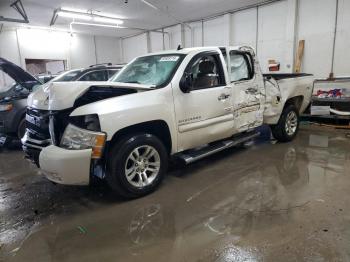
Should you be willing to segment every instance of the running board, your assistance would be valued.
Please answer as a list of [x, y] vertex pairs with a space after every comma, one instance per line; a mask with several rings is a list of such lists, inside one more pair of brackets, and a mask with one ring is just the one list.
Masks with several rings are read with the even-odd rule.
[[258, 132], [252, 131], [254, 132], [245, 133], [235, 136], [228, 140], [220, 141], [210, 145], [203, 147], [199, 149], [190, 150], [177, 154], [176, 157], [182, 160], [185, 164], [189, 164], [196, 161], [216, 153], [231, 147], [235, 146], [253, 139], [261, 134]]

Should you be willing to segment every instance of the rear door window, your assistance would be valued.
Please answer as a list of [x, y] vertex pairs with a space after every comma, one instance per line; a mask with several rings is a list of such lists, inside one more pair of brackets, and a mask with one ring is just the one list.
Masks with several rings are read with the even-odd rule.
[[235, 82], [240, 81], [249, 80], [253, 78], [254, 73], [253, 71], [251, 58], [248, 54], [241, 52], [230, 51], [230, 62], [229, 71], [231, 82]]
[[95, 70], [97, 71], [92, 71], [88, 73], [87, 73], [80, 78], [79, 81], [106, 81], [108, 80], [107, 75], [107, 71], [105, 70]]
[[109, 79], [121, 70], [119, 69], [108, 69], [107, 73], [108, 71], [108, 79]]

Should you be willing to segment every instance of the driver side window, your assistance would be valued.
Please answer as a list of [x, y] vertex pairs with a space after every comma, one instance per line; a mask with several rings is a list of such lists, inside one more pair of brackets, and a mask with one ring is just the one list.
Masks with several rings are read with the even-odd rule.
[[215, 55], [205, 55], [197, 59], [193, 64], [190, 70], [193, 79], [192, 84], [193, 82], [193, 90], [205, 89], [219, 86], [223, 84], [222, 81], [223, 77], [222, 73], [222, 69], [220, 67], [219, 57]]

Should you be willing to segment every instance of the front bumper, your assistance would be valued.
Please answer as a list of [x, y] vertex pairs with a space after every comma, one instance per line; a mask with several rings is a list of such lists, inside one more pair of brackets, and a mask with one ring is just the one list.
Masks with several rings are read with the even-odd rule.
[[32, 136], [30, 132], [26, 131], [26, 132], [22, 139], [21, 138], [22, 148], [23, 150], [27, 159], [31, 160], [33, 162], [39, 167], [39, 156], [42, 149], [50, 145], [51, 143], [51, 139], [40, 140], [32, 138]]
[[51, 145], [42, 149], [39, 157], [39, 161], [40, 167], [45, 176], [50, 180], [56, 183], [68, 185], [88, 185], [90, 181], [90, 175], [91, 157], [92, 151], [91, 149], [81, 150], [69, 150], [65, 149], [55, 146]]

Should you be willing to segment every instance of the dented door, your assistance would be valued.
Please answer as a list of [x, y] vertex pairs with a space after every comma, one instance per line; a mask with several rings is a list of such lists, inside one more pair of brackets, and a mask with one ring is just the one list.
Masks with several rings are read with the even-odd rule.
[[263, 102], [265, 90], [263, 80], [260, 71], [259, 64], [254, 59], [254, 55], [250, 52], [232, 50], [234, 51], [230, 51], [229, 62], [229, 71], [232, 88], [233, 100], [233, 115], [234, 119], [233, 124], [234, 133], [242, 132], [253, 129], [263, 124], [263, 110], [264, 112]]

